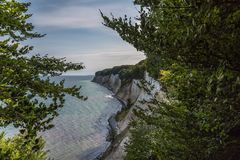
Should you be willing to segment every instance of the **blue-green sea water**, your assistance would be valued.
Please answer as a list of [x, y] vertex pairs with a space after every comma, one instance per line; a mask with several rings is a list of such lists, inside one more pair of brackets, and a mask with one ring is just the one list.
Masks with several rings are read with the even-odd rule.
[[[50, 151], [48, 154], [50, 158], [54, 158], [56, 160], [91, 160], [96, 158], [100, 154], [106, 150], [110, 143], [105, 140], [107, 136], [109, 131], [108, 120], [112, 115], [121, 109], [121, 103], [116, 99], [111, 96], [113, 94], [109, 90], [99, 85], [92, 82], [90, 76], [86, 77], [80, 76], [61, 76], [63, 77], [53, 79], [57, 81], [64, 78], [66, 86], [81, 85], [82, 87], [81, 91], [82, 95], [87, 96], [89, 100], [85, 101], [82, 101], [76, 98], [70, 96], [66, 96], [66, 100], [64, 108], [59, 110], [59, 116], [52, 122], [55, 126], [54, 128], [43, 133], [42, 135], [46, 141], [46, 149]], [[14, 132], [12, 128], [5, 129], [8, 133], [10, 136]]]

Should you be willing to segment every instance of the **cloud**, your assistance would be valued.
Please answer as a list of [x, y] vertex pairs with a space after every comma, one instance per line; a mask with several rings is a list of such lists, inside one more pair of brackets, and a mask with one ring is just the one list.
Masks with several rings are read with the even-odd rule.
[[37, 15], [33, 17], [33, 23], [41, 27], [53, 27], [72, 28], [89, 28], [98, 27], [102, 24], [100, 23], [99, 22], [99, 18], [100, 17], [96, 16], [96, 10], [92, 9], [93, 8], [81, 7], [67, 7], [62, 9], [54, 11], [51, 11], [47, 13], [42, 13]]
[[82, 29], [89, 28], [99, 28], [103, 27], [101, 23], [102, 23], [102, 19], [100, 16], [99, 9], [100, 9], [105, 13], [112, 13], [117, 16], [122, 16], [126, 14], [132, 16], [136, 15], [136, 11], [133, 7], [128, 4], [122, 3], [113, 3], [115, 4], [95, 5], [88, 5], [90, 6], [82, 5], [74, 5], [74, 4], [61, 7], [56, 7], [52, 10], [48, 10], [44, 12], [40, 12], [35, 14], [32, 18], [32, 22], [36, 25], [40, 27], [55, 27], [62, 28], [67, 29], [65, 28], [75, 29], [84, 28]]
[[99, 9], [108, 15], [112, 13], [117, 17], [127, 15], [133, 17], [138, 14], [131, 0], [60, 0], [41, 0], [33, 2], [30, 12], [34, 13], [31, 22], [36, 26], [39, 31], [48, 34], [41, 40], [31, 40], [30, 44], [36, 46], [33, 54], [36, 53], [49, 54], [50, 56], [61, 57], [66, 57], [68, 61], [71, 61], [76, 63], [83, 62], [86, 67], [87, 68], [79, 72], [68, 72], [68, 74], [77, 74], [86, 75], [93, 74], [97, 71], [119, 65], [134, 64], [145, 58], [144, 54], [137, 52], [135, 48], [123, 41], [117, 34], [117, 33], [102, 25], [102, 19], [99, 12]]

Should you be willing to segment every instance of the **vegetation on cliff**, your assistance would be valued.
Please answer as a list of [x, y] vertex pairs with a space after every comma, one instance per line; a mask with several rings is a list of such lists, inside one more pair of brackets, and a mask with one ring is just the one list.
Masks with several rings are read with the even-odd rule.
[[[33, 159], [31, 160], [45, 159], [45, 153], [43, 150], [43, 145], [42, 138], [37, 136], [38, 132], [47, 130], [53, 127], [51, 121], [58, 115], [57, 110], [62, 107], [63, 107], [65, 94], [69, 94], [84, 100], [84, 97], [79, 94], [80, 88], [76, 87], [66, 88], [64, 86], [64, 81], [62, 81], [58, 84], [50, 81], [50, 77], [61, 75], [61, 73], [71, 70], [78, 70], [84, 67], [80, 64], [67, 63], [65, 59], [61, 58], [60, 59], [52, 57], [36, 55], [31, 56], [29, 55], [33, 48], [32, 46], [24, 46], [22, 41], [29, 40], [33, 38], [39, 38], [45, 36], [34, 32], [34, 26], [27, 21], [32, 15], [27, 13], [30, 3], [25, 3], [12, 0], [0, 0], [0, 126], [5, 127], [11, 124], [15, 127], [20, 129], [20, 134], [12, 138], [4, 138], [3, 134], [0, 135], [0, 159], [24, 159]], [[39, 99], [43, 99], [44, 101], [39, 101]], [[49, 103], [46, 103], [47, 98]], [[36, 97], [40, 98], [37, 100]]]
[[140, 6], [139, 16], [134, 20], [126, 16], [122, 18], [109, 17], [102, 15], [104, 20], [105, 25], [117, 31], [123, 39], [131, 44], [137, 49], [145, 53], [147, 57], [146, 63], [147, 69], [151, 74], [160, 81], [163, 86], [166, 93], [167, 100], [155, 99], [149, 107], [151, 114], [141, 111], [135, 111], [139, 118], [134, 124], [132, 131], [132, 136], [127, 147], [127, 155], [126, 159], [187, 160], [236, 160], [240, 159], [240, 155], [239, 151], [240, 145], [240, 121], [239, 123], [240, 115], [239, 111], [240, 101], [240, 50], [239, 46], [240, 40], [240, 3], [235, 0], [230, 1], [220, 0], [204, 0], [200, 1], [192, 0], [135, 0], [134, 4]]
[[116, 66], [112, 68], [103, 70], [101, 71], [96, 72], [95, 76], [110, 76], [111, 74], [115, 75], [118, 74], [120, 79], [124, 82], [126, 83], [132, 80], [133, 79], [143, 79], [144, 77], [144, 73], [146, 69], [146, 65], [144, 60], [135, 65], [128, 65]]

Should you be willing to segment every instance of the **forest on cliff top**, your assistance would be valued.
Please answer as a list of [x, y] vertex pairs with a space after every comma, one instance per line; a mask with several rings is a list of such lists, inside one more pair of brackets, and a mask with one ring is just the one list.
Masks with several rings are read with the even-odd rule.
[[[155, 99], [149, 107], [150, 112], [135, 111], [139, 119], [132, 125], [130, 142], [127, 146], [127, 154], [126, 159], [135, 160], [240, 160], [240, 107], [240, 50], [239, 46], [240, 40], [240, 2], [236, 0], [133, 0], [139, 11], [139, 15], [133, 19], [127, 16], [123, 17], [108, 17], [102, 14], [105, 25], [118, 32], [122, 39], [133, 45], [138, 50], [146, 54], [146, 68], [153, 77], [159, 80], [166, 94], [167, 99], [163, 100]], [[32, 46], [24, 46], [19, 43], [27, 39], [38, 38], [45, 36], [34, 32], [34, 26], [27, 21], [32, 15], [27, 13], [30, 3], [24, 3], [13, 0], [0, 0], [0, 98], [1, 102], [0, 113], [0, 126], [7, 126], [11, 124], [20, 129], [20, 134], [10, 139], [0, 134], [0, 159], [26, 160], [46, 159], [46, 153], [43, 149], [44, 145], [42, 138], [37, 136], [38, 132], [52, 128], [51, 121], [58, 115], [57, 109], [63, 107], [65, 93], [69, 94], [83, 100], [86, 99], [80, 93], [80, 87], [65, 88], [62, 82], [58, 84], [51, 82], [49, 78], [42, 79], [40, 75], [47, 76], [56, 76], [69, 70], [76, 70], [84, 68], [81, 64], [66, 63], [65, 59], [36, 55], [31, 57], [27, 56], [32, 49]], [[51, 104], [33, 101], [34, 96], [53, 99]]]

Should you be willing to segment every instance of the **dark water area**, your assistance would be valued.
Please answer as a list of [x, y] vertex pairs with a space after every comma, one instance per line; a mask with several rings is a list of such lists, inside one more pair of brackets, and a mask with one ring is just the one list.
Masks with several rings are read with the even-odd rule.
[[[41, 134], [46, 141], [46, 150], [50, 150], [48, 154], [50, 158], [54, 158], [56, 160], [91, 160], [96, 158], [100, 154], [106, 150], [110, 143], [105, 140], [109, 132], [109, 128], [108, 119], [114, 114], [121, 109], [121, 103], [117, 99], [112, 96], [112, 92], [105, 88], [95, 83], [91, 82], [92, 76], [63, 76], [52, 79], [57, 82], [61, 80], [61, 79], [65, 79], [65, 85], [68, 86], [74, 86], [72, 85], [82, 86], [81, 94], [88, 97], [88, 101], [82, 101], [78, 99], [68, 95], [66, 97], [65, 107], [59, 110], [59, 116], [54, 119], [53, 123], [55, 126], [54, 128], [45, 132]], [[9, 128], [5, 129], [8, 135], [13, 135], [16, 130], [10, 126]]]

